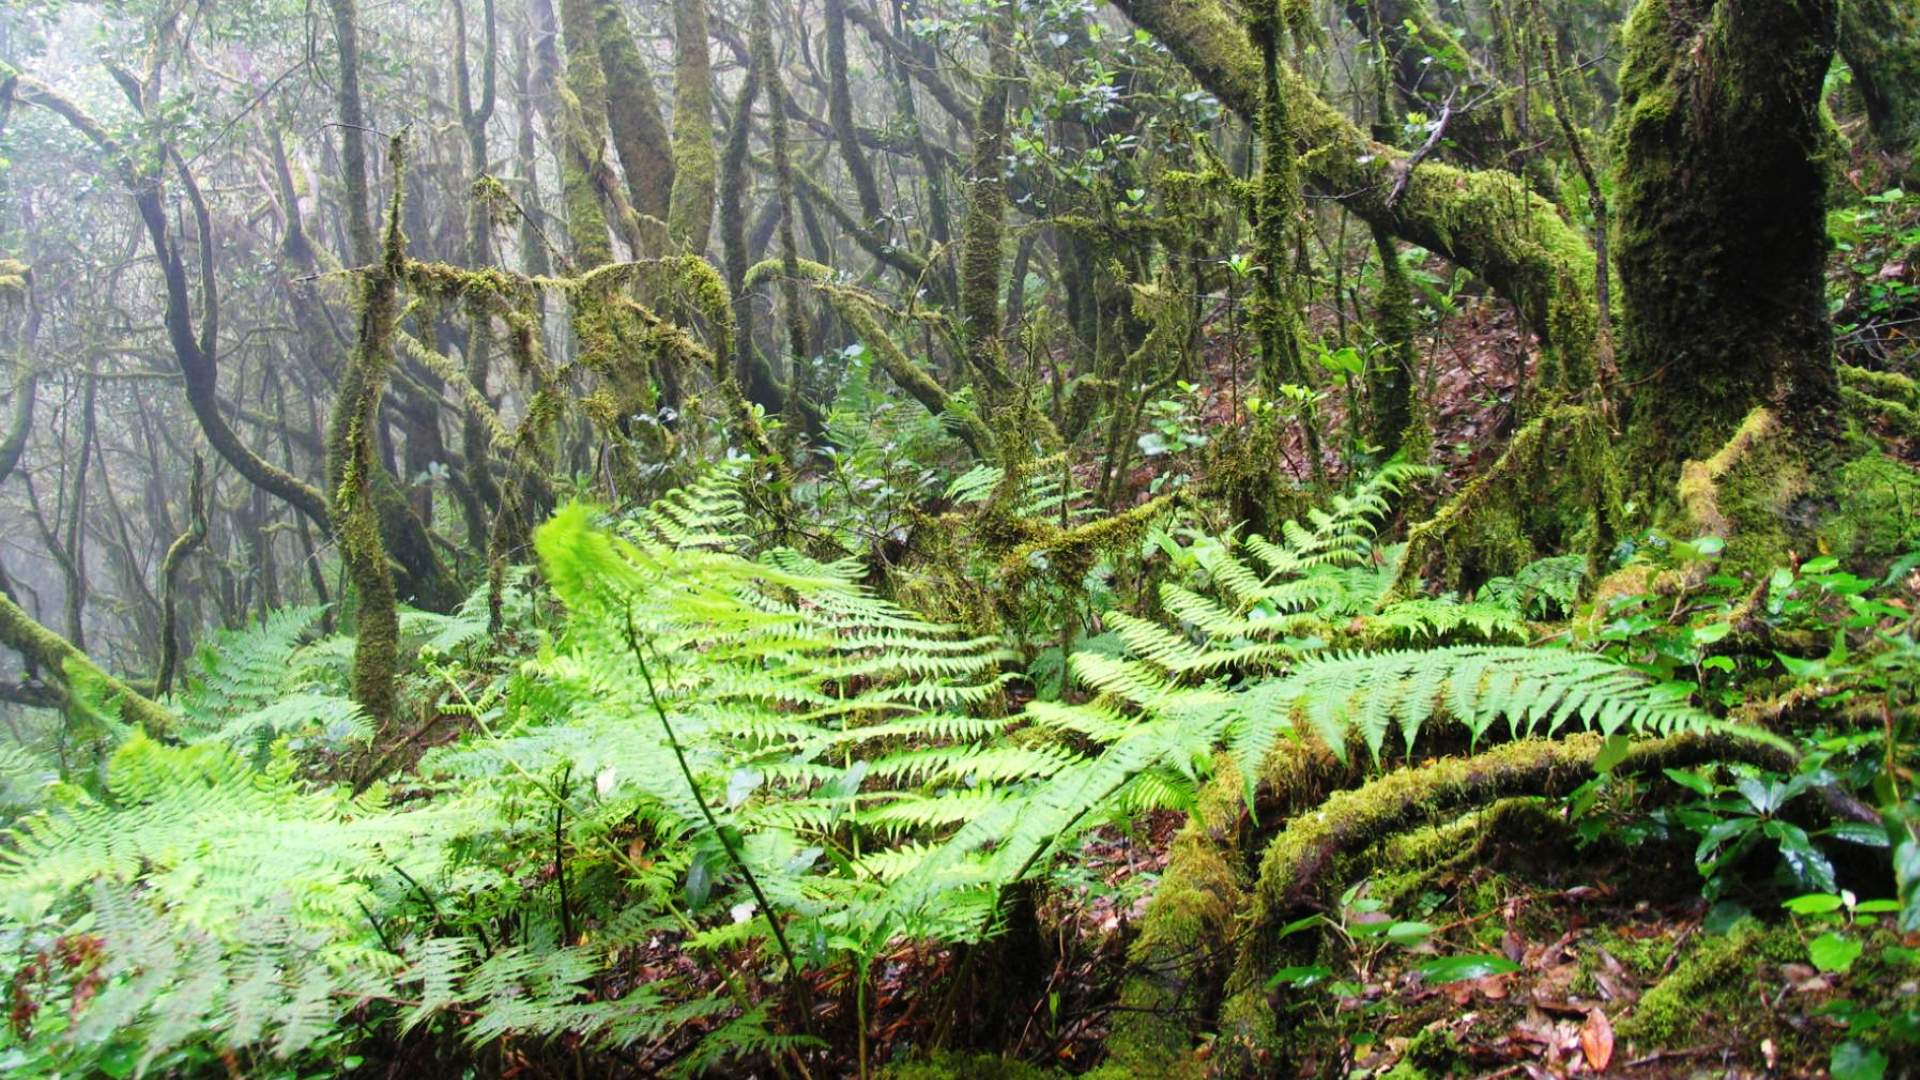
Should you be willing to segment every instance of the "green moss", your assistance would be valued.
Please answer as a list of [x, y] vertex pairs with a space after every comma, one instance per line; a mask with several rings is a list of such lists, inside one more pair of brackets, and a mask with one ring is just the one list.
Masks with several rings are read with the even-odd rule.
[[713, 114], [706, 0], [673, 0], [675, 51], [673, 121], [671, 150], [675, 170], [669, 200], [668, 224], [670, 241], [696, 255], [705, 252], [714, 212], [717, 159], [711, 123]]
[[1618, 526], [1620, 495], [1606, 426], [1591, 407], [1563, 405], [1549, 409], [1515, 433], [1502, 455], [1430, 518], [1409, 530], [1406, 550], [1388, 596], [1402, 599], [1416, 592], [1422, 575], [1435, 570], [1443, 587], [1458, 588], [1514, 570], [1537, 556], [1536, 543], [1558, 546], [1576, 539], [1584, 540], [1590, 571], [1596, 571], [1603, 556], [1611, 549]]
[[1245, 816], [1241, 778], [1228, 755], [1217, 756], [1215, 776], [1202, 791], [1198, 805], [1172, 845], [1168, 863], [1128, 955], [1128, 975], [1123, 982], [1109, 1040], [1109, 1064], [1131, 1075], [1160, 1075], [1187, 1056], [1193, 1036], [1214, 1004], [1243, 894], [1245, 866], [1239, 847]]
[[1876, 562], [1896, 557], [1920, 546], [1920, 472], [1874, 449], [1868, 449], [1841, 466], [1835, 492], [1839, 504], [1833, 514], [1822, 523], [1821, 533], [1830, 550], [1847, 554], [1851, 561]]
[[1058, 1080], [1064, 1076], [1060, 1071], [1032, 1066], [1025, 1063], [994, 1056], [942, 1053], [925, 1060], [889, 1065], [877, 1071], [878, 1080]]
[[1384, 1076], [1420, 1077], [1448, 1076], [1463, 1068], [1465, 1064], [1451, 1034], [1442, 1026], [1432, 1026], [1422, 1030], [1408, 1043], [1395, 1067]]
[[1725, 935], [1700, 934], [1671, 974], [1643, 995], [1631, 1015], [1616, 1025], [1620, 1038], [1645, 1049], [1686, 1045], [1705, 1024], [1742, 1034], [1742, 1056], [1756, 1056], [1763, 1031], [1771, 1034], [1784, 1054], [1792, 1055], [1795, 1036], [1790, 1026], [1779, 1024], [1754, 988], [1760, 963], [1800, 960], [1805, 952], [1791, 927], [1767, 928], [1752, 920], [1744, 920]]
[[1629, 386], [1627, 456], [1632, 487], [1663, 502], [1682, 461], [1727, 443], [1753, 408], [1770, 405], [1797, 434], [1822, 432], [1836, 402], [1824, 281], [1827, 144], [1818, 104], [1832, 55], [1835, 0], [1801, 0], [1795, 3], [1678, 5], [1659, 0], [1639, 0], [1623, 31], [1620, 107], [1612, 134], [1616, 208], [1612, 249], [1619, 265], [1622, 303], [1620, 371]]
[[26, 263], [11, 259], [0, 258], [0, 305], [13, 306], [23, 303], [32, 282], [32, 270]]

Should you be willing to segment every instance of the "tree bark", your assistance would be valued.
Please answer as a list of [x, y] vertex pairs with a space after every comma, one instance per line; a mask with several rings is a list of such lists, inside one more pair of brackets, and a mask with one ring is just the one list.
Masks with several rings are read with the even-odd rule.
[[1627, 402], [1631, 482], [1666, 491], [1684, 459], [1712, 454], [1756, 407], [1767, 405], [1799, 432], [1816, 432], [1830, 419], [1837, 394], [1824, 286], [1826, 173], [1831, 144], [1820, 115], [1821, 90], [1835, 47], [1835, 0], [1708, 0], [1694, 8], [1658, 0], [1641, 0], [1625, 27], [1619, 114], [1613, 130], [1617, 211], [1615, 248], [1623, 291], [1621, 375], [1633, 392]]

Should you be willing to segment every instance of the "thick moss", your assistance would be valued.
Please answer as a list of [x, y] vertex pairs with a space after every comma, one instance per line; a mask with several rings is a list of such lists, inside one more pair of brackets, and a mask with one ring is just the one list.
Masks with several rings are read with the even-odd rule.
[[[1285, 1048], [1277, 1031], [1274, 1002], [1265, 986], [1268, 975], [1288, 961], [1291, 938], [1283, 940], [1280, 929], [1324, 899], [1335, 887], [1328, 872], [1342, 859], [1408, 827], [1500, 799], [1523, 795], [1563, 795], [1587, 777], [1603, 740], [1590, 733], [1565, 739], [1516, 742], [1467, 758], [1452, 758], [1387, 774], [1355, 790], [1334, 794], [1315, 812], [1295, 817], [1268, 847], [1262, 859], [1240, 949], [1221, 1015], [1219, 1051], [1215, 1057], [1224, 1075], [1267, 1075]], [[1775, 762], [1775, 755], [1757, 745], [1718, 739], [1679, 737], [1637, 745], [1615, 769], [1615, 775], [1632, 775], [1701, 760], [1750, 758]]]
[[1617, 202], [1614, 244], [1622, 288], [1621, 375], [1634, 391], [1627, 401], [1630, 479], [1638, 489], [1664, 499], [1682, 460], [1725, 443], [1754, 408], [1768, 405], [1798, 433], [1823, 433], [1831, 419], [1836, 396], [1824, 285], [1827, 130], [1820, 117], [1820, 93], [1834, 49], [1834, 0], [1760, 3], [1711, 2], [1689, 5], [1640, 0], [1625, 27], [1620, 106], [1612, 134]]
[[1435, 571], [1444, 588], [1460, 588], [1514, 570], [1537, 556], [1536, 543], [1545, 539], [1554, 547], [1583, 537], [1591, 573], [1597, 573], [1617, 534], [1620, 498], [1606, 431], [1596, 410], [1588, 407], [1561, 405], [1548, 410], [1518, 431], [1493, 465], [1470, 481], [1430, 519], [1409, 530], [1406, 549], [1388, 597], [1403, 598], [1415, 592], [1423, 574]]
[[1920, 7], [1909, 0], [1843, 0], [1840, 6], [1838, 46], [1864, 102], [1873, 133], [1883, 147], [1896, 154], [1908, 155], [1920, 148]]
[[[1776, 1023], [1761, 996], [1754, 993], [1756, 969], [1762, 961], [1801, 961], [1806, 952], [1790, 927], [1768, 929], [1749, 919], [1734, 927], [1727, 935], [1696, 934], [1696, 943], [1668, 976], [1644, 994], [1631, 1015], [1619, 1023], [1617, 1033], [1625, 1042], [1649, 1049], [1684, 1044], [1708, 1016], [1715, 1025], [1752, 1034], [1766, 1029], [1777, 1039], [1790, 1036], [1790, 1029]], [[1756, 1055], [1759, 1037], [1747, 1041]]]
[[1822, 523], [1821, 533], [1831, 551], [1847, 554], [1849, 561], [1877, 563], [1920, 548], [1920, 472], [1871, 448], [1842, 465], [1835, 490], [1839, 503], [1833, 515]]

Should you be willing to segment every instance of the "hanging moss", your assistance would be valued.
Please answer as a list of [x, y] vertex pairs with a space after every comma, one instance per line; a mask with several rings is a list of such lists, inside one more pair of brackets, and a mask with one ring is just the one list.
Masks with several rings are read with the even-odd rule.
[[[1285, 30], [1277, 3], [1253, 6], [1250, 18], [1251, 32], [1262, 54], [1263, 87], [1260, 120], [1262, 164], [1253, 199], [1255, 252], [1259, 267], [1259, 293], [1251, 317], [1261, 344], [1261, 380], [1268, 395], [1277, 396], [1283, 384], [1307, 382], [1302, 351], [1302, 298], [1293, 269], [1294, 254], [1300, 243], [1304, 201], [1301, 194], [1293, 104], [1280, 86], [1279, 54]], [[1310, 451], [1318, 464], [1317, 436], [1311, 416], [1306, 420]]]
[[30, 265], [17, 260], [0, 258], [0, 304], [10, 307], [23, 303], [28, 294], [32, 280], [32, 271]]

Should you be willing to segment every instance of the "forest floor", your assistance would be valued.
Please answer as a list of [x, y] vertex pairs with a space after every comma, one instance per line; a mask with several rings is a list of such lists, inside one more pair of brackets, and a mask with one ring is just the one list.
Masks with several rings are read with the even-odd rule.
[[[1851, 1019], [1881, 1001], [1920, 993], [1908, 970], [1886, 964], [1882, 954], [1920, 948], [1920, 936], [1882, 932], [1867, 960], [1851, 972], [1818, 972], [1806, 962], [1812, 930], [1753, 921], [1742, 901], [1705, 899], [1690, 836], [1633, 835], [1583, 847], [1558, 803], [1515, 799], [1465, 821], [1404, 835], [1368, 852], [1340, 906], [1323, 913], [1336, 931], [1314, 967], [1291, 972], [1285, 1008], [1301, 1076], [1426, 1077], [1745, 1077], [1824, 1075], [1829, 1052]], [[998, 973], [999, 1001], [960, 1001], [950, 993], [969, 958], [957, 948], [902, 945], [873, 966], [868, 1029], [871, 1062], [919, 1060], [929, 1048], [975, 1046], [998, 1060], [949, 1058], [936, 1075], [1037, 1076], [1039, 1067], [1079, 1072], [1102, 1061], [1128, 949], [1185, 816], [1165, 811], [1091, 833], [1036, 899], [1030, 966]], [[1463, 296], [1455, 313], [1431, 328], [1422, 351], [1436, 462], [1443, 469], [1426, 494], [1436, 500], [1485, 467], [1503, 449], [1536, 356], [1509, 308], [1490, 300]], [[1246, 372], [1218, 336], [1206, 349], [1208, 385], [1195, 390], [1205, 428], [1231, 423]], [[845, 973], [813, 986], [814, 1027], [843, 1049], [842, 1075], [859, 1074]], [[1464, 954], [1501, 957], [1516, 969], [1434, 985], [1421, 970], [1425, 960]], [[1167, 455], [1139, 460], [1127, 478], [1137, 500], [1188, 463]], [[1409, 919], [1431, 928], [1430, 937], [1406, 947], [1365, 928]], [[1332, 394], [1320, 416], [1325, 432], [1344, 433], [1348, 420]], [[1308, 482], [1305, 447], [1296, 439], [1288, 457], [1301, 482]], [[647, 963], [685, 966], [669, 945]], [[1755, 911], [1771, 910], [1777, 899], [1749, 897]]]

